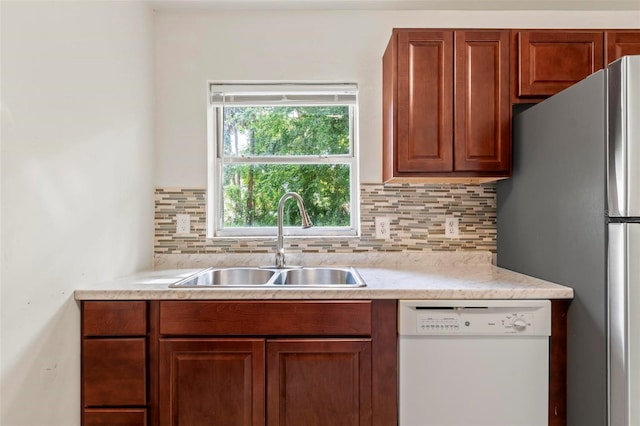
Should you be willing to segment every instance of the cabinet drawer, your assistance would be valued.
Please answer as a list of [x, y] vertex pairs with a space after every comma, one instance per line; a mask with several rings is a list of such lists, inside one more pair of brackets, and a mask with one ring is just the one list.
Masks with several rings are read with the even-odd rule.
[[146, 409], [142, 408], [134, 408], [132, 409], [85, 409], [83, 413], [83, 426], [146, 426]]
[[82, 303], [82, 319], [83, 336], [144, 336], [147, 330], [146, 321], [147, 316], [146, 301], [94, 301]]
[[83, 390], [84, 406], [138, 406], [146, 404], [146, 346], [144, 338], [88, 339], [83, 340], [82, 357]]
[[303, 335], [371, 336], [371, 301], [346, 301], [342, 302], [320, 301], [304, 301], [296, 302], [274, 301], [247, 302], [205, 301], [160, 301], [160, 335], [279, 335], [284, 336]]

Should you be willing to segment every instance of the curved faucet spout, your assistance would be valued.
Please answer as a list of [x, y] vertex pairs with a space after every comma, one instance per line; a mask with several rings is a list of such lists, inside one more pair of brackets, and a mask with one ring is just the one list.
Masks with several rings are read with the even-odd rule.
[[294, 198], [297, 202], [301, 217], [302, 228], [306, 229], [311, 227], [312, 223], [305, 208], [303, 201], [299, 194], [292, 192], [286, 192], [280, 199], [278, 204], [277, 221], [277, 239], [276, 264], [276, 268], [284, 268], [286, 264], [285, 261], [284, 240], [283, 231], [283, 211], [285, 202], [290, 198]]

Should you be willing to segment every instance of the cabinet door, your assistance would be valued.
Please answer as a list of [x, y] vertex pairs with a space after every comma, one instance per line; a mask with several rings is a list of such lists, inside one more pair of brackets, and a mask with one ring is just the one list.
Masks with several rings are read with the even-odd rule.
[[264, 388], [265, 384], [264, 371], [264, 339], [160, 339], [160, 364], [159, 393], [160, 425], [183, 426], [238, 425], [253, 426], [264, 425]]
[[518, 97], [544, 97], [552, 95], [583, 79], [594, 72], [603, 68], [603, 32], [599, 31], [589, 32], [563, 31], [519, 31], [518, 36], [518, 49], [517, 53], [519, 62], [518, 77]]
[[455, 156], [455, 171], [503, 172], [509, 174], [511, 152], [510, 117], [511, 108], [509, 86], [510, 31], [460, 31], [455, 33]]
[[619, 58], [626, 55], [640, 55], [640, 31], [608, 31], [605, 33], [606, 53], [606, 58], [605, 65], [607, 65]]
[[267, 344], [267, 405], [269, 426], [327, 426], [356, 426], [371, 425], [372, 398], [371, 391], [371, 339], [340, 340], [336, 339], [298, 339], [296, 340], [270, 340]]
[[398, 173], [452, 171], [453, 167], [453, 32], [401, 30], [398, 35], [397, 104], [397, 160], [396, 165]]

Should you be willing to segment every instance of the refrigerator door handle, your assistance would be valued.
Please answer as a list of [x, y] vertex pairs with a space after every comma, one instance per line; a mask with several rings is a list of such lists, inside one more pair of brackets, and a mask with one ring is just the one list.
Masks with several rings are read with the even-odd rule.
[[609, 341], [608, 360], [608, 392], [609, 426], [627, 426], [640, 424], [640, 410], [634, 402], [640, 398], [640, 362], [636, 361], [640, 352], [640, 305], [640, 261], [640, 223], [613, 223], [608, 225], [609, 229], [608, 254], [608, 337]]
[[626, 344], [626, 326], [627, 322], [626, 303], [626, 224], [622, 223], [610, 223], [608, 227], [608, 352], [608, 426], [629, 425], [627, 400], [628, 396], [627, 389], [628, 385], [626, 372], [628, 359]]
[[637, 78], [640, 73], [640, 55], [624, 57], [610, 64], [607, 70], [607, 108], [608, 124], [607, 177], [608, 217], [640, 217], [640, 167], [637, 167], [640, 157], [640, 120], [636, 119], [640, 111], [640, 83]]

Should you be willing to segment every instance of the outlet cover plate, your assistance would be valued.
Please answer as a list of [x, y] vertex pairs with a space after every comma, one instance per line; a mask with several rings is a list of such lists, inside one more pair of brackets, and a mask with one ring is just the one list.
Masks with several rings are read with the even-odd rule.
[[445, 219], [445, 237], [448, 238], [459, 238], [459, 218], [452, 217], [448, 217], [446, 218]]
[[388, 217], [381, 216], [379, 217], [375, 217], [375, 231], [376, 239], [391, 240], [390, 229], [390, 221]]
[[176, 234], [181, 235], [188, 235], [190, 232], [190, 215], [188, 214], [177, 214], [176, 217]]

